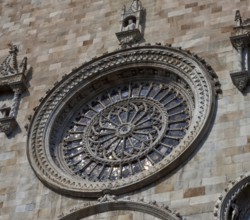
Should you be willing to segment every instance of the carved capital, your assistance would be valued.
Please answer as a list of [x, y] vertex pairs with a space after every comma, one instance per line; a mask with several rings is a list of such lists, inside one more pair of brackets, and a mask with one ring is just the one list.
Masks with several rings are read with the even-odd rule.
[[249, 75], [247, 71], [242, 71], [238, 72], [230, 73], [231, 78], [233, 83], [238, 89], [238, 90], [242, 92], [246, 87], [249, 83], [250, 76]]
[[8, 135], [14, 130], [17, 125], [17, 123], [14, 117], [3, 117], [5, 118], [0, 118], [0, 132], [4, 132], [7, 136]]
[[250, 38], [250, 37], [249, 33], [244, 33], [244, 34], [232, 36], [230, 38], [232, 44], [234, 48], [238, 51], [242, 50], [245, 47], [249, 44]]
[[137, 42], [142, 38], [142, 36], [141, 32], [137, 29], [133, 29], [133, 30], [124, 31], [116, 33], [116, 35], [119, 41], [121, 46], [125, 48], [128, 47], [130, 47]]

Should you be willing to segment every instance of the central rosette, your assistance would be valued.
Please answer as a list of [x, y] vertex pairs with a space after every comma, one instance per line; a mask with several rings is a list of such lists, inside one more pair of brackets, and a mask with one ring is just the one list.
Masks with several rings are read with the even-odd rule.
[[129, 124], [122, 124], [119, 128], [117, 134], [117, 136], [123, 137], [127, 137], [131, 136], [131, 135], [133, 131], [133, 126]]
[[167, 127], [167, 114], [161, 104], [157, 101], [146, 98], [130, 98], [130, 99], [119, 101], [104, 109], [95, 116], [89, 126], [88, 126], [86, 134], [87, 146], [90, 156], [91, 155], [97, 160], [101, 160], [102, 162], [113, 163], [127, 163], [137, 157], [140, 157], [149, 152], [161, 139], [165, 132]]
[[62, 155], [69, 171], [85, 179], [92, 181], [106, 181], [129, 177], [145, 170], [153, 169], [153, 166], [158, 163], [170, 154], [183, 138], [189, 125], [190, 115], [190, 106], [184, 93], [165, 83], [153, 82], [137, 82], [135, 81], [116, 86], [106, 90], [93, 97], [84, 103], [72, 120], [73, 121], [66, 132], [63, 141]]

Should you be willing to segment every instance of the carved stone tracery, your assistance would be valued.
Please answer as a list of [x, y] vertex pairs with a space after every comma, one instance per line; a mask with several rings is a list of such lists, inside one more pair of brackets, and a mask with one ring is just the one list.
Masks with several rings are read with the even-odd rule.
[[[45, 184], [62, 193], [80, 196], [100, 197], [107, 188], [113, 194], [126, 193], [151, 182], [160, 176], [167, 173], [188, 157], [195, 147], [207, 129], [213, 113], [215, 89], [217, 85], [215, 75], [211, 68], [207, 69], [198, 59], [182, 50], [157, 46], [144, 46], [142, 47], [132, 48], [108, 54], [94, 60], [76, 69], [53, 88], [41, 102], [40, 106], [36, 110], [35, 115], [32, 119], [28, 135], [28, 156], [31, 164], [36, 174]], [[99, 181], [88, 179], [92, 170], [90, 169], [82, 179], [74, 171], [67, 160], [71, 155], [62, 151], [63, 145], [68, 149], [75, 147], [66, 145], [68, 134], [79, 135], [74, 133], [74, 129], [78, 129], [76, 125], [81, 123], [77, 117], [79, 113], [84, 114], [83, 103], [94, 102], [93, 97], [100, 98], [105, 90], [113, 88], [117, 88], [121, 85], [129, 87], [129, 82], [149, 82], [154, 78], [175, 89], [185, 101], [188, 111], [187, 116], [192, 116], [184, 135], [172, 151], [159, 161], [149, 168], [124, 178], [120, 175], [112, 180]], [[126, 98], [122, 101], [117, 100], [93, 116], [92, 120], [86, 127], [88, 136], [78, 136], [84, 147], [86, 141], [91, 145], [87, 152], [91, 157], [90, 153], [100, 154], [99, 158], [107, 157], [109, 153], [102, 150], [98, 152], [97, 144], [100, 139], [101, 131], [95, 131], [99, 125], [104, 123], [107, 117], [111, 117], [105, 109], [110, 108], [118, 116], [122, 111], [126, 112], [132, 106], [137, 112], [139, 108], [145, 113], [145, 108], [152, 108], [151, 113], [155, 114], [156, 123], [160, 117], [165, 119], [150, 130], [158, 135], [149, 139], [150, 147], [158, 143], [158, 137], [161, 137], [170, 121], [166, 119], [170, 113], [163, 115], [162, 104], [158, 101], [148, 100], [143, 104], [141, 96], [132, 97], [130, 107], [120, 108], [126, 104]], [[125, 124], [117, 126], [117, 131], [113, 135], [119, 139], [133, 135], [135, 124]], [[122, 159], [124, 155], [116, 153], [109, 161]], [[138, 150], [138, 156], [142, 155], [147, 147], [141, 142], [142, 151]], [[126, 155], [127, 160], [134, 158]], [[68, 123], [74, 119], [72, 126]], [[81, 147], [79, 152], [86, 150]], [[85, 105], [89, 108], [95, 105]], [[61, 141], [64, 137], [66, 138], [62, 144]], [[176, 101], [176, 105], [181, 102]], [[91, 140], [89, 136], [94, 136]], [[105, 145], [110, 149], [110, 145]], [[155, 124], [152, 120], [151, 125]], [[76, 151], [72, 156], [76, 155]]]
[[166, 155], [170, 154], [183, 137], [188, 129], [192, 113], [193, 104], [187, 105], [189, 101], [182, 91], [170, 86], [162, 83], [148, 81], [140, 82], [129, 82], [104, 92], [87, 103], [78, 115], [71, 126], [72, 128], [68, 130], [64, 139], [64, 157], [69, 167], [76, 174], [85, 179], [99, 181], [103, 181], [112, 180], [120, 178], [126, 178], [136, 173], [146, 170], [163, 159]]

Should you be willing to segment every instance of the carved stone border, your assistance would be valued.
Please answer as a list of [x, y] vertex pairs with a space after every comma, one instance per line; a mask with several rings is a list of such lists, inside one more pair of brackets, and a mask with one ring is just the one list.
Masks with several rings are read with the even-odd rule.
[[155, 201], [146, 202], [142, 199], [137, 201], [130, 201], [130, 198], [126, 199], [116, 200], [113, 196], [106, 195], [100, 199], [100, 202], [88, 202], [81, 206], [73, 208], [67, 213], [63, 213], [58, 216], [58, 219], [63, 220], [76, 220], [88, 217], [94, 215], [106, 212], [113, 211], [123, 210], [130, 211], [136, 211], [149, 214], [155, 217], [159, 218], [163, 220], [179, 220], [183, 219], [179, 214], [179, 213], [171, 211], [167, 206], [157, 204]]
[[[48, 91], [45, 99], [41, 99], [41, 103], [36, 110], [31, 122], [28, 133], [27, 152], [30, 164], [38, 177], [43, 183], [59, 192], [73, 196], [77, 196], [100, 197], [106, 189], [110, 189], [111, 193], [116, 195], [129, 192], [151, 183], [160, 177], [167, 174], [187, 159], [205, 134], [208, 128], [213, 114], [215, 98], [215, 93], [220, 90], [218, 80], [211, 67], [195, 55], [177, 48], [158, 46], [142, 46], [122, 50], [107, 54], [93, 60], [73, 70], [70, 74], [65, 76], [61, 82], [56, 84], [52, 90]], [[90, 182], [68, 174], [59, 168], [54, 162], [49, 152], [49, 144], [50, 130], [58, 112], [62, 110], [67, 102], [84, 87], [86, 83], [94, 79], [111, 74], [115, 74], [118, 71], [122, 71], [128, 68], [141, 68], [139, 67], [158, 68], [175, 74], [188, 83], [194, 95], [195, 104], [194, 115], [187, 133], [178, 146], [172, 153], [150, 169], [142, 172], [131, 177], [110, 182]]]
[[214, 215], [215, 219], [220, 220], [229, 220], [234, 219], [229, 214], [232, 207], [232, 205], [242, 191], [248, 187], [250, 188], [250, 173], [249, 173], [245, 175], [242, 175], [234, 181], [229, 182], [228, 186], [226, 187], [224, 191], [219, 197], [216, 203], [214, 210]]

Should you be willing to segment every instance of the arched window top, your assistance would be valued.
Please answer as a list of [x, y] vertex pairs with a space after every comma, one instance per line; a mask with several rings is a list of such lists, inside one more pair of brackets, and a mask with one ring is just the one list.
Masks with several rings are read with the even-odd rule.
[[240, 176], [237, 180], [230, 182], [225, 191], [219, 198], [216, 204], [214, 212], [215, 217], [220, 220], [234, 220], [238, 219], [243, 220], [249, 220], [250, 216], [250, 174]]

